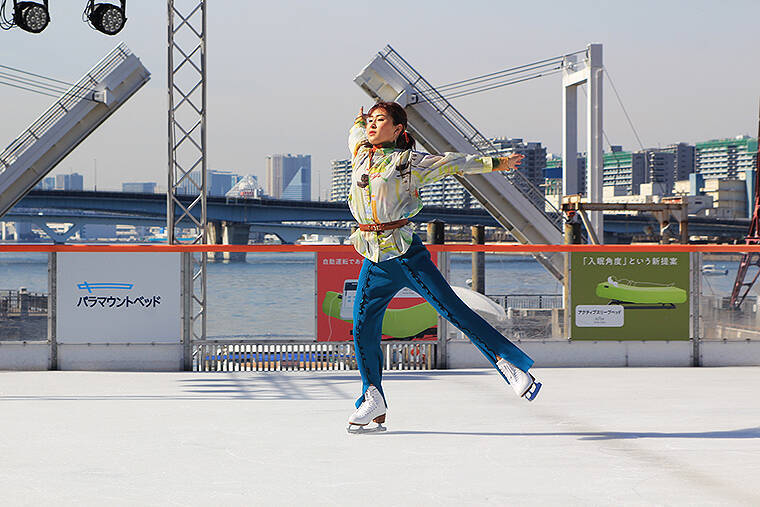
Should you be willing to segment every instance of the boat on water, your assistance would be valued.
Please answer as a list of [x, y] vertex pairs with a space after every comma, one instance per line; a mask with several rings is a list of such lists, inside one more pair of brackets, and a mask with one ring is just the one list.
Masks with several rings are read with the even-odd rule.
[[705, 264], [702, 268], [702, 274], [706, 276], [722, 276], [728, 274], [728, 269], [724, 268], [719, 268], [712, 264]]
[[598, 284], [595, 291], [596, 295], [610, 300], [609, 304], [622, 304], [625, 308], [638, 309], [674, 309], [675, 305], [686, 302], [688, 295], [686, 290], [676, 287], [672, 284], [665, 284], [650, 282], [637, 282], [629, 280], [618, 280], [610, 276], [607, 280]]
[[334, 235], [306, 234], [303, 238], [297, 241], [298, 244], [305, 245], [341, 245], [341, 237]]

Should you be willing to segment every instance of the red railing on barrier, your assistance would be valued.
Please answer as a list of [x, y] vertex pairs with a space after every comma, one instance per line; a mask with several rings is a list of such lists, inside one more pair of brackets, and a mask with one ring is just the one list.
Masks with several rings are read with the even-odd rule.
[[[0, 252], [204, 252], [249, 252], [254, 253], [277, 252], [342, 252], [353, 251], [353, 245], [232, 245], [210, 244], [177, 245], [157, 244], [31, 244], [0, 244]], [[506, 252], [627, 252], [712, 252], [729, 253], [760, 252], [760, 245], [687, 244], [672, 244], [668, 245], [652, 244], [557, 245], [535, 244], [531, 245], [511, 244], [487, 244], [483, 245], [461, 244], [446, 244], [442, 245], [425, 245], [432, 252], [489, 252], [493, 253]]]

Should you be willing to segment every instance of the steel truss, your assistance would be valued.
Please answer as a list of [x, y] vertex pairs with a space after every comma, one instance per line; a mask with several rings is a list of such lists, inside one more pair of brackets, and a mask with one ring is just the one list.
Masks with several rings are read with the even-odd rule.
[[[748, 252], [743, 254], [734, 284], [730, 304], [732, 309], [736, 310], [740, 310], [741, 305], [760, 275], [760, 253], [754, 252]], [[754, 205], [753, 212], [748, 233], [745, 239], [746, 245], [756, 245], [760, 244], [760, 177], [757, 176], [760, 171], [760, 143], [757, 148], [756, 157], [754, 189]], [[755, 268], [754, 273], [748, 282], [748, 272], [751, 267]], [[758, 117], [758, 139], [760, 142], [760, 111]]]
[[[181, 232], [188, 229], [193, 231], [189, 242], [193, 244], [207, 243], [207, 196], [206, 117], [207, 110], [206, 91], [206, 0], [168, 0], [168, 175], [167, 198], [167, 242], [175, 245]], [[185, 370], [191, 366], [193, 341], [206, 339], [207, 285], [207, 252], [202, 252], [183, 262], [183, 278], [189, 282], [183, 285], [183, 335]]]

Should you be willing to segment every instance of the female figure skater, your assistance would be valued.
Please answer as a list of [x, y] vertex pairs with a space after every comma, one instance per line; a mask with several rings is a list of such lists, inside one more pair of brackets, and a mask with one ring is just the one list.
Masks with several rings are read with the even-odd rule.
[[348, 203], [359, 228], [350, 238], [357, 251], [365, 258], [361, 269], [353, 311], [353, 333], [358, 366], [362, 381], [362, 392], [356, 403], [357, 410], [349, 417], [349, 432], [369, 431], [363, 427], [373, 421], [379, 424], [374, 430], [382, 430], [386, 415], [386, 403], [381, 383], [382, 371], [381, 328], [386, 306], [402, 287], [409, 287], [426, 299], [439, 313], [466, 334], [511, 385], [518, 396], [533, 400], [541, 386], [528, 371], [534, 361], [492, 327], [458, 298], [431, 260], [429, 252], [407, 224], [422, 209], [419, 188], [450, 175], [485, 173], [495, 170], [515, 170], [524, 155], [514, 154], [507, 157], [486, 157], [446, 152], [442, 157], [413, 151], [415, 141], [407, 131], [407, 117], [403, 108], [395, 102], [377, 102], [365, 116], [362, 108], [349, 133], [349, 148], [352, 154], [352, 180]]

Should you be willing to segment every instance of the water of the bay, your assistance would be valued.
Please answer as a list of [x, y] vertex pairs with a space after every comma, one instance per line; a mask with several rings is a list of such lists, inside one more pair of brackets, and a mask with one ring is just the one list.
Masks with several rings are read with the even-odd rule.
[[[248, 254], [245, 263], [208, 263], [208, 293], [207, 334], [209, 338], [241, 337], [283, 339], [310, 339], [314, 337], [315, 321], [315, 270], [314, 253], [274, 253], [270, 254]], [[488, 254], [486, 258], [486, 294], [562, 294], [562, 285], [529, 255], [504, 255]], [[0, 290], [17, 289], [24, 286], [31, 292], [48, 293], [47, 253], [0, 253]], [[703, 277], [703, 294], [730, 294], [737, 267], [737, 262], [715, 262], [716, 269], [728, 268], [727, 276]], [[471, 254], [452, 254], [449, 282], [453, 285], [465, 286], [465, 281], [471, 277]]]

